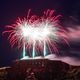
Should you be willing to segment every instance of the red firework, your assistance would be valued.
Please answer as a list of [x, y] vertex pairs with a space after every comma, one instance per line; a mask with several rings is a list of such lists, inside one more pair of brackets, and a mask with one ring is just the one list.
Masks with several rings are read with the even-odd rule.
[[59, 15], [55, 16], [54, 14], [54, 10], [50, 10], [44, 11], [44, 15], [40, 17], [39, 17], [35, 15], [29, 16], [30, 12], [30, 11], [29, 9], [27, 18], [22, 19], [18, 18], [18, 19], [15, 23], [15, 24], [10, 25], [6, 26], [7, 30], [3, 32], [3, 34], [7, 33], [9, 36], [8, 35], [8, 40], [9, 40], [12, 47], [15, 45], [17, 45], [18, 48], [23, 48], [24, 43], [26, 47], [26, 49], [31, 50], [32, 46], [35, 47], [36, 52], [37, 51], [41, 51], [44, 47], [44, 51], [43, 49], [44, 53], [46, 49], [47, 49], [47, 47], [51, 54], [53, 52], [51, 51], [58, 52], [57, 46], [56, 42], [58, 42], [62, 40], [66, 42], [67, 43], [68, 43], [67, 41], [68, 37], [66, 32], [59, 24], [59, 19], [61, 15]]

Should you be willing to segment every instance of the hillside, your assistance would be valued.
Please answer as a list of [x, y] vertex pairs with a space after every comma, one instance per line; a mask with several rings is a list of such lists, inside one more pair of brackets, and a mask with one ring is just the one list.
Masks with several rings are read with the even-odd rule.
[[[55, 60], [41, 59], [31, 59], [29, 60], [18, 60], [14, 61], [12, 66], [9, 68], [4, 68], [0, 69], [0, 74], [0, 78], [1, 78], [1, 75], [3, 74], [3, 78], [6, 77], [6, 79], [1, 79], [0, 79], [0, 80], [80, 80], [80, 66], [73, 66], [68, 64], [61, 61]], [[1, 73], [1, 72], [5, 72], [3, 73], [5, 74]]]

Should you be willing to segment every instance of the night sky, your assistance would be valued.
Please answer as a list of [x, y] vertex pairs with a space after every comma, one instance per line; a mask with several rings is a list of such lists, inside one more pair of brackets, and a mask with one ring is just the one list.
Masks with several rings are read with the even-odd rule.
[[[2, 32], [5, 30], [5, 26], [8, 25], [13, 24], [17, 18], [17, 17], [21, 17], [21, 18], [26, 16], [27, 14], [28, 9], [30, 9], [33, 11], [31, 12], [37, 15], [42, 15], [43, 11], [48, 9], [55, 10], [56, 14], [61, 14], [62, 16], [61, 20], [60, 21], [62, 26], [66, 28], [67, 27], [76, 28], [77, 26], [80, 27], [80, 0], [9, 0], [11, 1], [7, 0], [0, 0], [0, 66], [6, 66], [11, 65], [12, 61], [16, 59], [19, 59], [21, 56], [21, 50], [18, 50], [16, 47], [12, 48], [11, 47], [8, 40], [7, 41], [7, 36], [2, 36]], [[71, 42], [70, 43], [70, 47], [66, 46], [67, 45], [61, 46], [60, 54], [61, 56], [65, 56], [74, 57], [79, 60], [80, 56], [80, 41], [79, 39]]]

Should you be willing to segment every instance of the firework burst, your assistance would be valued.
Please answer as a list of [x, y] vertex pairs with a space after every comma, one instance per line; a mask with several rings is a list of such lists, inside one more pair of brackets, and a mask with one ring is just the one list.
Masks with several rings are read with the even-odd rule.
[[[20, 17], [16, 22], [16, 23], [10, 26], [9, 25], [5, 27], [8, 29], [2, 33], [5, 34], [3, 33], [7, 33], [9, 34], [8, 39], [10, 41], [12, 48], [15, 45], [19, 46], [18, 47], [18, 49], [23, 48], [23, 57], [25, 57], [25, 49], [26, 49], [30, 52], [28, 53], [32, 53], [32, 56], [34, 58], [36, 53], [39, 53], [39, 51], [43, 51], [43, 55], [46, 56], [47, 52], [48, 49], [51, 54], [52, 52], [53, 51], [58, 53], [57, 45], [56, 42], [59, 42], [60, 39], [63, 39], [67, 44], [67, 38], [68, 38], [66, 34], [66, 31], [58, 24], [59, 22], [59, 17], [62, 15], [55, 16], [54, 14], [54, 10], [49, 10], [45, 11], [43, 16], [42, 17], [38, 17], [34, 15], [30, 16], [29, 17], [30, 11], [31, 10], [29, 10], [27, 18], [22, 19], [21, 21]], [[31, 51], [32, 49], [32, 52]]]

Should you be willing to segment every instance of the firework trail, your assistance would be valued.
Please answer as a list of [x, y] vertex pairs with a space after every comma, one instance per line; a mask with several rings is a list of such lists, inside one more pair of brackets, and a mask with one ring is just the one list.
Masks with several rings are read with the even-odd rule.
[[67, 43], [68, 43], [67, 41], [68, 37], [66, 32], [59, 24], [59, 17], [62, 15], [59, 15], [55, 16], [54, 14], [54, 10], [50, 10], [44, 11], [44, 15], [40, 17], [39, 17], [35, 15], [30, 16], [30, 10], [29, 10], [27, 18], [21, 19], [20, 18], [14, 23], [16, 24], [12, 24], [10, 27], [10, 25], [6, 26], [7, 30], [3, 32], [3, 34], [7, 33], [9, 36], [8, 35], [8, 40], [9, 40], [12, 47], [15, 45], [19, 46], [18, 47], [18, 49], [23, 48], [23, 57], [25, 57], [25, 49], [29, 50], [30, 54], [32, 50], [32, 57], [34, 58], [36, 54], [36, 52], [38, 53], [39, 51], [43, 51], [43, 55], [46, 56], [47, 54], [47, 47], [50, 53], [52, 53], [52, 51], [59, 53], [58, 52], [57, 46], [56, 42], [58, 42], [62, 40]]

